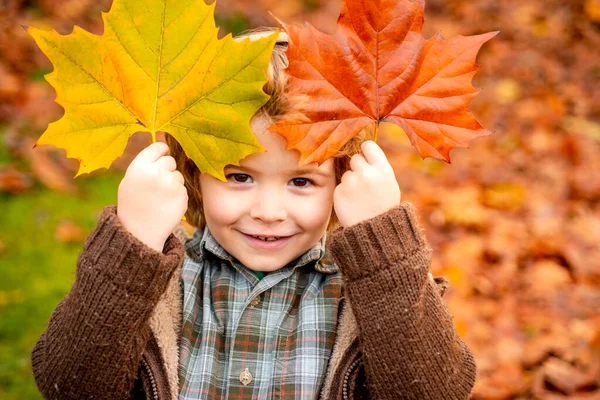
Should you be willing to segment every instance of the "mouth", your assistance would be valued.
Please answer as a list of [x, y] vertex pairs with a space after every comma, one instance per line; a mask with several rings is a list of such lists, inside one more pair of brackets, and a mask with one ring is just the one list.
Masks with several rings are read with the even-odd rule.
[[259, 249], [271, 250], [275, 250], [281, 248], [296, 235], [285, 235], [278, 236], [270, 234], [258, 234], [258, 235], [241, 232], [246, 239], [247, 239], [249, 244], [253, 247]]
[[254, 238], [267, 242], [276, 241], [284, 237], [282, 236], [267, 236], [249, 235], [252, 236]]

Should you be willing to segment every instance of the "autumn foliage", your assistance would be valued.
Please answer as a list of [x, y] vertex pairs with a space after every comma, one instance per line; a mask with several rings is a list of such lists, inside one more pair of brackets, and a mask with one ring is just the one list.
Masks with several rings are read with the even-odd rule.
[[490, 33], [469, 37], [458, 36], [447, 40], [440, 33], [427, 40], [421, 35], [425, 0], [397, 0], [365, 1], [343, 0], [335, 34], [328, 35], [309, 26], [301, 28], [281, 22], [290, 38], [288, 53], [290, 65], [287, 71], [290, 76], [290, 96], [302, 98], [301, 112], [305, 119], [284, 120], [269, 128], [285, 137], [289, 148], [300, 150], [301, 163], [323, 162], [341, 149], [344, 144], [366, 127], [386, 122], [400, 126], [423, 157], [430, 156], [449, 161], [451, 148], [467, 147], [471, 139], [488, 134], [469, 112], [468, 104], [480, 91], [471, 86], [471, 80], [478, 69], [474, 61], [480, 46], [497, 33]]
[[[55, 68], [45, 77], [57, 91], [57, 101], [66, 111], [62, 118], [50, 124], [36, 145], [49, 144], [67, 150], [67, 156], [80, 161], [79, 174], [110, 166], [123, 152], [129, 138], [137, 131], [149, 131], [155, 141], [156, 132], [163, 131], [174, 136], [200, 170], [224, 180], [222, 169], [261, 149], [249, 128], [249, 119], [268, 99], [261, 90], [266, 80], [266, 69], [277, 34], [255, 40], [234, 41], [230, 35], [218, 41], [214, 18], [214, 5], [208, 6], [201, 0], [170, 1], [114, 0], [109, 13], [103, 14], [104, 34], [95, 35], [76, 27], [69, 36], [25, 26]], [[303, 29], [279, 21], [289, 35], [288, 61], [289, 96], [296, 99], [291, 103], [302, 105], [291, 115], [301, 115], [302, 119], [284, 119], [269, 129], [287, 138], [287, 148], [300, 150], [301, 164], [324, 161], [336, 153], [352, 138], [368, 126], [388, 122], [401, 127], [421, 154], [449, 161], [452, 148], [467, 147], [471, 139], [488, 134], [469, 112], [468, 103], [480, 92], [470, 84], [478, 68], [474, 61], [480, 46], [498, 32], [446, 40], [440, 33], [427, 40], [421, 35], [425, 0], [393, 0], [371, 1], [343, 0], [336, 34], [324, 34], [309, 26]]]
[[110, 11], [103, 15], [104, 33], [98, 36], [76, 27], [70, 35], [61, 35], [56, 32], [25, 27], [53, 64], [53, 72], [45, 77], [57, 92], [57, 101], [65, 110], [65, 115], [48, 126], [36, 145], [50, 144], [66, 150], [67, 156], [80, 161], [79, 174], [109, 167], [123, 152], [130, 137], [138, 131], [149, 131], [154, 139], [158, 131], [167, 132], [176, 138], [188, 155], [202, 171], [224, 180], [223, 168], [262, 148], [252, 133], [249, 123], [252, 116], [269, 98], [261, 90], [267, 80], [266, 71], [277, 34], [254, 41], [244, 40], [238, 43], [229, 35], [219, 41], [214, 21], [214, 5], [208, 6], [201, 0], [154, 2], [142, 0], [114, 0]]

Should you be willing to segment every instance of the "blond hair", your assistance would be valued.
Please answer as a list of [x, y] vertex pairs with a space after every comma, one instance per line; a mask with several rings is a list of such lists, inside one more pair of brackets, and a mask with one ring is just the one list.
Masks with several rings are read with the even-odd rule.
[[[302, 119], [302, 115], [298, 111], [302, 103], [310, 99], [298, 96], [291, 98], [286, 95], [287, 83], [287, 76], [284, 72], [288, 65], [288, 61], [285, 53], [288, 46], [288, 38], [286, 33], [280, 33], [272, 53], [270, 64], [267, 71], [268, 82], [263, 86], [263, 90], [270, 98], [255, 114], [253, 118], [259, 116], [266, 116], [275, 122], [283, 118]], [[187, 157], [181, 146], [168, 132], [165, 136], [171, 155], [176, 160], [177, 168], [183, 175], [188, 195], [188, 207], [185, 216], [188, 223], [195, 227], [204, 228], [206, 224], [204, 216], [202, 199], [200, 187], [200, 171], [192, 160]], [[372, 129], [364, 129], [333, 156], [336, 184], [340, 182], [342, 176], [350, 167], [350, 158], [355, 154], [359, 154], [361, 150], [361, 144], [365, 141], [373, 138], [374, 133]], [[235, 38], [239, 40], [248, 37], [252, 40], [278, 30], [274, 28], [262, 28], [246, 32]], [[333, 212], [327, 231], [331, 231], [339, 226], [338, 220]]]

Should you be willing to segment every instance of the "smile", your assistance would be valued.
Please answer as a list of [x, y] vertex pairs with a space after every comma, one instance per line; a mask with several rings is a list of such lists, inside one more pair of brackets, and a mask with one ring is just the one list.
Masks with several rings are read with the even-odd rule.
[[266, 235], [257, 235], [240, 232], [245, 237], [248, 242], [250, 246], [256, 249], [267, 250], [277, 250], [284, 247], [295, 235], [284, 236]]
[[267, 241], [275, 241], [281, 239], [281, 237], [273, 236], [272, 237], [262, 236], [250, 235], [253, 237], [260, 240]]

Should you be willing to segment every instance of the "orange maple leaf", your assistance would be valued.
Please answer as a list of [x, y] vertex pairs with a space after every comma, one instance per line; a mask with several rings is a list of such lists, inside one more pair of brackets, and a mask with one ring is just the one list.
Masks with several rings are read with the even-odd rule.
[[289, 96], [307, 96], [309, 100], [298, 109], [308, 120], [285, 119], [271, 126], [270, 130], [284, 136], [288, 149], [298, 149], [301, 154], [301, 164], [315, 162], [322, 163], [368, 125], [383, 122], [395, 123], [404, 130], [422, 157], [433, 157], [450, 162], [449, 150], [458, 147], [468, 147], [469, 140], [492, 133], [482, 128], [468, 110], [468, 103], [481, 91], [470, 84], [479, 67], [475, 62], [476, 55], [483, 44], [499, 32], [491, 32], [474, 36], [460, 36], [447, 40], [439, 34], [427, 40], [421, 35], [425, 0], [343, 0], [335, 34], [331, 35], [319, 31], [308, 24], [303, 28], [289, 25], [279, 21], [289, 36], [288, 60]]

